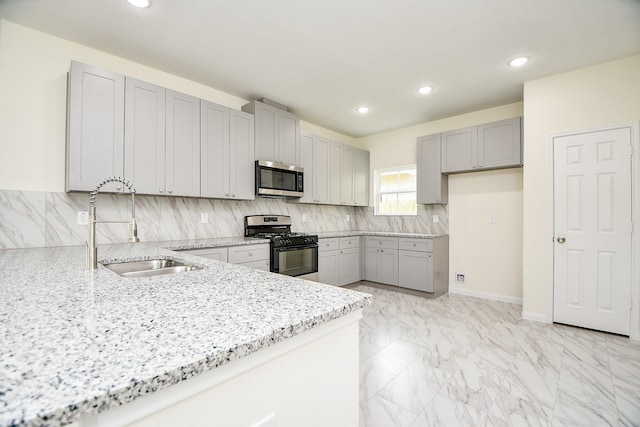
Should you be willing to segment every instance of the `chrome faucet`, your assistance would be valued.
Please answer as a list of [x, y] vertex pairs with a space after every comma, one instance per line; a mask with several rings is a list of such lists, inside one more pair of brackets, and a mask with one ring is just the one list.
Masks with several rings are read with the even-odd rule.
[[[140, 241], [137, 235], [137, 226], [135, 218], [135, 189], [131, 183], [120, 177], [109, 177], [97, 185], [97, 186], [90, 194], [88, 222], [89, 236], [87, 246], [86, 269], [97, 270], [97, 251], [95, 233], [96, 235], [96, 223], [129, 223], [129, 235], [128, 242], [132, 243]], [[96, 197], [100, 189], [105, 185], [112, 182], [120, 182], [129, 189], [131, 196], [131, 219], [128, 221], [97, 221], [96, 216]]]

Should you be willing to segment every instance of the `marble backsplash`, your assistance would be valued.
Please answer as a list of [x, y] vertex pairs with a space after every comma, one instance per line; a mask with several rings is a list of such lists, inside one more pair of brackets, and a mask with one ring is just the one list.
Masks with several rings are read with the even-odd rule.
[[[242, 236], [244, 232], [243, 226], [244, 216], [259, 214], [276, 214], [291, 215], [293, 224], [292, 230], [304, 232], [325, 232], [354, 230], [429, 233], [448, 233], [448, 211], [446, 205], [418, 205], [418, 216], [375, 216], [373, 208], [288, 203], [281, 199], [258, 198], [253, 201], [239, 201], [176, 197], [138, 196], [136, 198], [136, 217], [141, 241], [158, 241]], [[87, 225], [77, 225], [77, 212], [88, 210], [89, 193], [40, 192], [0, 190], [0, 249], [81, 245], [87, 240]], [[99, 194], [96, 200], [98, 221], [116, 220], [123, 221], [130, 219], [131, 202], [129, 195]], [[128, 224], [97, 224], [97, 240], [98, 244], [126, 242], [128, 235]], [[200, 222], [200, 212], [208, 213], [209, 221], [206, 225]], [[432, 223], [433, 214], [439, 215], [439, 222]]]

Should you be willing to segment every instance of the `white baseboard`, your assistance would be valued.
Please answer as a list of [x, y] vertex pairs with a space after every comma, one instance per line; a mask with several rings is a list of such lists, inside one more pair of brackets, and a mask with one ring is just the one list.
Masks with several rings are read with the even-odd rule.
[[475, 297], [491, 300], [504, 302], [522, 305], [522, 298], [484, 292], [471, 290], [459, 287], [449, 287], [449, 293]]
[[542, 313], [532, 312], [527, 312], [523, 311], [521, 314], [522, 319], [527, 320], [545, 323], [552, 323], [547, 321], [546, 315]]

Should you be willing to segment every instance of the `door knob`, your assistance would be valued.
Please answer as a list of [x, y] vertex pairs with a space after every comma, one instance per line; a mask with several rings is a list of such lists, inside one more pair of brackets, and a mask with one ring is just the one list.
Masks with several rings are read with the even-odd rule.
[[565, 242], [567, 240], [563, 237], [558, 237], [557, 240], [557, 242], [561, 244]]

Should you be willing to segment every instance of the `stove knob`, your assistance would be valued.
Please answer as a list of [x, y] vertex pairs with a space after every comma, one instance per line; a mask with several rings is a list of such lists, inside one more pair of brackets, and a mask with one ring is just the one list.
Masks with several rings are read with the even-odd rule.
[[287, 245], [291, 245], [292, 243], [291, 239], [287, 239], [286, 242]]

